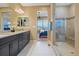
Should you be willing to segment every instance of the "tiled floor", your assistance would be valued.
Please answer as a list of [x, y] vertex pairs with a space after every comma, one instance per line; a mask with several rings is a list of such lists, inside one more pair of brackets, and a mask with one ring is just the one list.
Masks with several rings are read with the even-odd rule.
[[64, 42], [56, 42], [56, 45], [50, 46], [48, 46], [48, 42], [46, 41], [40, 41], [36, 40], [38, 41], [34, 40], [34, 41], [31, 40], [27, 46], [17, 55], [20, 56], [71, 56], [76, 55], [74, 53], [74, 49], [66, 43]]
[[[33, 41], [35, 42], [31, 42], [17, 55], [20, 56], [56, 56], [56, 54], [54, 50], [51, 46], [48, 46], [48, 42], [46, 41]], [[28, 49], [28, 46], [32, 46], [30, 47]], [[31, 43], [32, 45], [33, 46], [30, 45]]]
[[51, 46], [48, 46], [48, 42], [46, 41], [37, 41], [34, 45], [32, 50], [30, 51], [29, 56], [55, 56], [56, 55], [55, 52]]
[[65, 42], [56, 42], [56, 45], [53, 46], [55, 50], [60, 54], [58, 55], [65, 56], [75, 56], [76, 55], [73, 47]]

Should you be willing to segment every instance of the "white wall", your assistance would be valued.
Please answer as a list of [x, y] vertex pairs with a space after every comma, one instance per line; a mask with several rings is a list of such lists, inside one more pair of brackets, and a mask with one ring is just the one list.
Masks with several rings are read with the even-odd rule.
[[62, 7], [56, 7], [55, 10], [55, 16], [58, 17], [68, 17], [69, 16], [68, 12], [69, 14], [69, 7], [64, 6], [66, 7], [60, 6]]

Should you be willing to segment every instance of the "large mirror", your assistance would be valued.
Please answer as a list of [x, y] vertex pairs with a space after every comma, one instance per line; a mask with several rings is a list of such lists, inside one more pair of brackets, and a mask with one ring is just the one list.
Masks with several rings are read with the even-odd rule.
[[22, 27], [23, 27], [29, 24], [29, 21], [28, 17], [18, 17], [17, 26]]
[[6, 31], [10, 30], [11, 25], [10, 18], [11, 13], [9, 12], [2, 12], [1, 14], [2, 18], [1, 16], [2, 19], [1, 23], [2, 29], [2, 31]]

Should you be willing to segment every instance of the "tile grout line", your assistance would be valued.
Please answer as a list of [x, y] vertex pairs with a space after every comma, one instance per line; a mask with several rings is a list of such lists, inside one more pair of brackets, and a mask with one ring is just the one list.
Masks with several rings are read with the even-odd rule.
[[58, 56], [62, 56], [60, 52], [58, 52], [57, 48], [52, 46], [53, 49], [57, 57]]

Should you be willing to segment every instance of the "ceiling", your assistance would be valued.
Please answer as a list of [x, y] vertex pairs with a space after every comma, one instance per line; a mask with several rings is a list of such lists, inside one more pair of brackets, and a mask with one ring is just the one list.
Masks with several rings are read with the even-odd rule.
[[49, 3], [21, 3], [22, 6], [40, 6], [45, 5], [49, 5]]
[[[50, 3], [21, 3], [22, 6], [39, 6], [46, 5], [50, 5]], [[56, 3], [56, 6], [67, 6], [71, 5], [71, 3]], [[9, 4], [7, 3], [0, 3], [0, 7], [9, 7]]]
[[7, 3], [0, 3], [0, 7], [9, 7], [9, 4]]
[[73, 3], [57, 3], [54, 5], [59, 6], [68, 6], [72, 4]]

